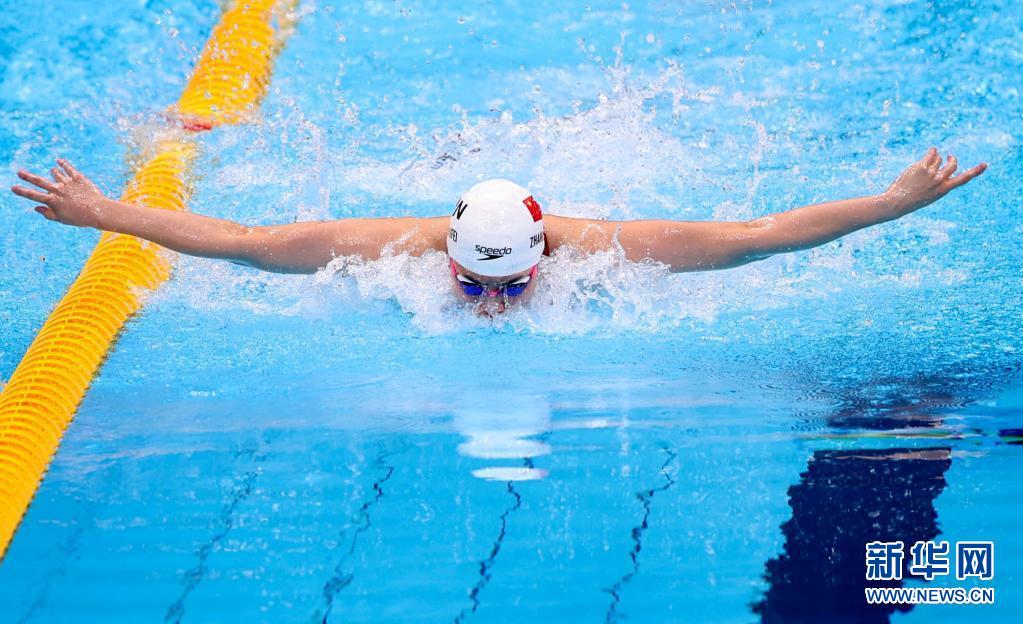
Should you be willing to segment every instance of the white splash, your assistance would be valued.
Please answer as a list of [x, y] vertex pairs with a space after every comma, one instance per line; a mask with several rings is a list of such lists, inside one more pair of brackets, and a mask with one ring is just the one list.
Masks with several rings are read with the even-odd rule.
[[[491, 320], [480, 317], [452, 295], [444, 254], [435, 252], [419, 257], [400, 255], [369, 262], [340, 258], [315, 276], [283, 276], [260, 274], [221, 263], [193, 259], [182, 262], [174, 293], [196, 309], [244, 308], [256, 313], [320, 317], [344, 311], [358, 313], [392, 303], [427, 335], [477, 329], [568, 334], [709, 325], [725, 313], [757, 314], [812, 299], [826, 299], [849, 289], [896, 283], [902, 288], [918, 288], [929, 281], [959, 282], [965, 275], [922, 266], [919, 274], [863, 264], [855, 250], [882, 254], [888, 237], [925, 237], [930, 248], [948, 243], [948, 222], [915, 216], [912, 223], [891, 224], [849, 236], [842, 245], [832, 245], [806, 253], [779, 257], [725, 272], [671, 275], [663, 264], [627, 262], [618, 249], [585, 257], [566, 248], [542, 262], [537, 290], [531, 301]], [[510, 113], [475, 121], [464, 113], [458, 127], [424, 134], [414, 125], [390, 129], [389, 136], [406, 151], [382, 156], [353, 142], [339, 154], [330, 154], [322, 131], [301, 115], [293, 128], [273, 124], [273, 131], [301, 134], [294, 166], [307, 164], [283, 194], [308, 218], [340, 213], [360, 214], [362, 197], [401, 213], [411, 200], [438, 204], [437, 214], [443, 213], [460, 191], [481, 178], [503, 175], [526, 183], [552, 214], [618, 219], [645, 216], [684, 218], [693, 210], [681, 204], [690, 188], [723, 182], [704, 173], [709, 150], [698, 141], [683, 141], [674, 124], [693, 109], [711, 105], [720, 93], [713, 88], [691, 89], [679, 68], [671, 65], [653, 77], [637, 78], [617, 64], [591, 86], [610, 85], [593, 106], [562, 117], [537, 116], [517, 123]], [[746, 152], [752, 173], [743, 168], [726, 183], [738, 189], [733, 200], [700, 209], [702, 218], [731, 219], [752, 217], [754, 200], [768, 177], [764, 170], [766, 152], [784, 137], [769, 136], [762, 125], [747, 120], [737, 126], [746, 129], [752, 148]], [[289, 179], [285, 169], [273, 163], [274, 149], [262, 145], [258, 161], [223, 168], [216, 181], [235, 189]], [[712, 154], [715, 168], [734, 167], [735, 156]], [[330, 188], [345, 190], [332, 196], [350, 207], [331, 206]]]

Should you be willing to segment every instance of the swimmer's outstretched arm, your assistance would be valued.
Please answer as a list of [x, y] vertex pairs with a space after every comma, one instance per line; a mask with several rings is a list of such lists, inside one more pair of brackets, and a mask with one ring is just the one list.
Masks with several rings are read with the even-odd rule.
[[401, 218], [357, 219], [297, 223], [275, 226], [248, 227], [234, 222], [195, 214], [132, 205], [107, 198], [91, 181], [66, 161], [58, 160], [60, 167], [51, 170], [52, 180], [22, 170], [18, 176], [38, 188], [12, 187], [13, 193], [39, 203], [34, 209], [48, 219], [70, 225], [88, 227], [140, 237], [172, 250], [192, 256], [222, 259], [264, 270], [283, 273], [313, 273], [338, 256], [357, 256], [372, 260], [388, 253], [420, 254], [429, 249], [442, 249], [447, 231], [447, 217], [436, 219]]
[[944, 165], [936, 149], [932, 147], [922, 159], [910, 167], [882, 194], [807, 206], [745, 222], [689, 222], [658, 220], [615, 222], [550, 217], [548, 240], [552, 248], [565, 244], [593, 251], [609, 249], [617, 242], [630, 260], [650, 259], [665, 263], [675, 272], [731, 268], [766, 258], [776, 254], [813, 248], [863, 228], [900, 218], [935, 201], [984, 172], [986, 165], [981, 164], [956, 176], [957, 161], [951, 154]]

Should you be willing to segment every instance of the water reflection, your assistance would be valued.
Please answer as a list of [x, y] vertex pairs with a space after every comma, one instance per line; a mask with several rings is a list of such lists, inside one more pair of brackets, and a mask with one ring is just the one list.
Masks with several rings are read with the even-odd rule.
[[487, 556], [478, 562], [477, 577], [468, 595], [471, 604], [456, 615], [453, 621], [458, 624], [477, 611], [481, 603], [481, 594], [489, 583], [508, 530], [509, 517], [520, 508], [523, 496], [515, 489], [514, 482], [542, 479], [548, 475], [548, 471], [534, 467], [533, 458], [551, 454], [551, 448], [544, 438], [551, 429], [550, 406], [544, 399], [514, 392], [488, 392], [486, 402], [465, 403], [456, 410], [453, 417], [453, 427], [466, 439], [457, 448], [459, 455], [502, 463], [472, 470], [473, 476], [486, 480], [503, 481], [510, 500], [508, 505], [496, 519], [497, 532]]
[[[907, 447], [815, 451], [798, 483], [788, 489], [792, 517], [780, 526], [785, 539], [783, 552], [766, 563], [767, 592], [752, 608], [766, 622], [887, 622], [894, 611], [910, 611], [911, 605], [868, 605], [865, 600], [865, 543], [872, 541], [901, 541], [907, 544], [934, 539], [939, 533], [934, 502], [946, 485], [945, 474], [951, 464], [951, 448], [942, 444]], [[878, 380], [838, 398], [840, 407], [825, 418], [832, 431], [868, 431], [873, 439], [883, 432], [941, 429], [941, 411], [971, 402], [942, 376], [922, 378]], [[871, 586], [902, 587], [902, 581], [870, 581]], [[903, 579], [908, 577], [909, 558], [904, 561]]]
[[467, 439], [457, 447], [458, 453], [464, 456], [488, 460], [519, 460], [514, 466], [505, 462], [473, 470], [472, 474], [478, 478], [508, 482], [541, 479], [547, 476], [547, 471], [533, 466], [533, 458], [549, 455], [552, 447], [541, 437], [551, 430], [550, 406], [541, 398], [511, 393], [491, 394], [486, 402], [462, 406], [454, 413], [453, 424], [455, 429]]
[[[825, 621], [886, 622], [893, 610], [909, 610], [909, 606], [867, 605], [864, 598], [865, 577], [865, 543], [875, 540], [913, 542], [932, 539], [938, 535], [934, 502], [945, 486], [944, 474], [951, 464], [949, 448], [910, 449], [894, 448], [868, 450], [815, 452], [799, 482], [788, 490], [793, 516], [781, 526], [785, 539], [784, 552], [765, 566], [769, 588], [763, 600], [753, 608], [767, 622], [814, 622]], [[871, 586], [902, 586], [902, 581], [870, 581]]]

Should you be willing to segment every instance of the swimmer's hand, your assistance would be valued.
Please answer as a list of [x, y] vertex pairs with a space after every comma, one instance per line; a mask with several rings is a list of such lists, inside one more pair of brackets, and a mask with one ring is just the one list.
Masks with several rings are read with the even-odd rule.
[[932, 147], [921, 160], [906, 169], [883, 195], [891, 202], [892, 209], [897, 212], [896, 217], [907, 214], [935, 202], [954, 189], [969, 182], [984, 172], [987, 165], [982, 163], [956, 176], [958, 164], [955, 156], [949, 154], [944, 164], [936, 148]]
[[819, 246], [861, 229], [897, 219], [936, 201], [954, 189], [967, 183], [984, 172], [987, 165], [982, 163], [958, 175], [956, 158], [950, 155], [944, 164], [936, 149], [932, 148], [921, 160], [910, 167], [883, 193], [804, 206], [746, 221], [729, 222], [646, 220], [618, 222], [547, 217], [547, 239], [552, 248], [567, 244], [590, 251], [621, 249], [628, 259], [635, 261], [652, 260], [666, 264], [674, 272], [730, 268], [765, 259], [777, 254], [804, 250]]
[[126, 203], [105, 197], [93, 183], [65, 160], [58, 160], [59, 168], [51, 169], [53, 180], [22, 170], [17, 173], [36, 188], [13, 187], [12, 192], [40, 204], [34, 209], [47, 219], [69, 225], [94, 228], [144, 239], [171, 250], [198, 257], [221, 259], [263, 270], [284, 273], [315, 273], [340, 256], [374, 259], [387, 255], [406, 253], [417, 255], [444, 248], [449, 225], [448, 216], [432, 218], [378, 218], [296, 222], [287, 224], [250, 227], [231, 221], [183, 211], [162, 209]]
[[100, 227], [100, 215], [103, 202], [106, 198], [94, 183], [65, 160], [58, 159], [58, 166], [51, 169], [52, 181], [24, 170], [18, 171], [18, 176], [23, 180], [32, 184], [38, 188], [28, 188], [14, 185], [11, 189], [15, 194], [38, 203], [34, 210], [49, 220], [69, 225], [85, 227]]

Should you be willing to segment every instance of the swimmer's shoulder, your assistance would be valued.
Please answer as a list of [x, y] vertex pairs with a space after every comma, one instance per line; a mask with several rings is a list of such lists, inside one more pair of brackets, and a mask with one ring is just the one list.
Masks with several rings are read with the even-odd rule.
[[563, 246], [570, 246], [578, 248], [583, 251], [595, 251], [606, 248], [613, 238], [614, 232], [619, 223], [612, 221], [570, 217], [548, 214], [544, 214], [544, 227], [548, 253], [552, 252]]
[[344, 243], [346, 247], [357, 250], [355, 254], [370, 258], [386, 255], [407, 253], [418, 256], [430, 251], [445, 251], [449, 217], [359, 217], [343, 219], [322, 223], [333, 230], [335, 239]]
[[450, 217], [446, 216], [438, 217], [408, 217], [399, 219], [407, 229], [407, 236], [409, 240], [408, 251], [414, 255], [420, 255], [429, 251], [446, 251], [447, 247], [446, 241], [449, 231]]

